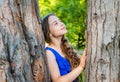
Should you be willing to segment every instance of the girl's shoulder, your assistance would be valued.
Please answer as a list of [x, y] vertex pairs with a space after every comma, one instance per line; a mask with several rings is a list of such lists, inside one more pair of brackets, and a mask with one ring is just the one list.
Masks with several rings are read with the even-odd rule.
[[50, 58], [55, 59], [54, 53], [53, 53], [49, 47], [47, 47], [45, 48], [46, 52], [46, 55], [48, 59]]

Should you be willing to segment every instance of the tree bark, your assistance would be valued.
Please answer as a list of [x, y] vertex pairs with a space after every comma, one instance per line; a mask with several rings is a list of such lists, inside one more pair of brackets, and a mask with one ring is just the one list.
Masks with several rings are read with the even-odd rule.
[[88, 0], [88, 6], [87, 29], [87, 62], [85, 73], [86, 71], [86, 78], [85, 76], [86, 82], [120, 82], [120, 0]]
[[41, 22], [39, 16], [39, 11], [38, 7], [37, 0], [0, 0], [0, 82], [49, 82], [49, 72], [48, 72], [46, 60], [44, 46], [44, 39], [43, 34], [41, 28]]

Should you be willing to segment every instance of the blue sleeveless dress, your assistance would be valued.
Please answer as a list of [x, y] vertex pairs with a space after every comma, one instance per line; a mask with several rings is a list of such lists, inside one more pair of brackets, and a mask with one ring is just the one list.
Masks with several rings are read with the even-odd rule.
[[[60, 55], [55, 49], [48, 47], [46, 47], [46, 50], [49, 50], [55, 55], [56, 61], [58, 65], [61, 77], [63, 75], [64, 75], [68, 74], [71, 70], [71, 67], [69, 61], [65, 58]], [[79, 82], [78, 78], [77, 78], [72, 82]]]
[[58, 65], [60, 73], [61, 76], [66, 74], [70, 72], [71, 71], [71, 67], [69, 61], [65, 58], [60, 55], [55, 49], [48, 47], [46, 47], [46, 50], [50, 50], [54, 55], [56, 59], [56, 61]]

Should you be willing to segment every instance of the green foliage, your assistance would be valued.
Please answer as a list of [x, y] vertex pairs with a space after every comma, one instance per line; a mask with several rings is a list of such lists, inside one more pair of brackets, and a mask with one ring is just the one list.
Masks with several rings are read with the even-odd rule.
[[40, 16], [42, 17], [49, 13], [53, 13], [57, 15], [66, 25], [68, 32], [66, 35], [70, 42], [74, 47], [75, 48], [84, 48], [85, 44], [85, 30], [86, 16], [86, 12], [87, 8], [86, 3], [87, 5], [86, 0], [39, 0], [40, 12], [41, 15]]

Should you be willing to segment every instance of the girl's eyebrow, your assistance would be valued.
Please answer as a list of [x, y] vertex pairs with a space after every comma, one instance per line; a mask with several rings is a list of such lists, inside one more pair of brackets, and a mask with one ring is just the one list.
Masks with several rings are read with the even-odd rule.
[[56, 20], [52, 22], [52, 24], [56, 22]]
[[55, 20], [50, 24], [56, 23], [54, 22], [58, 22], [56, 21], [61, 19], [57, 19]]
[[56, 20], [61, 20], [59, 18], [54, 20], [50, 23], [52, 24], [56, 22], [58, 21]]

